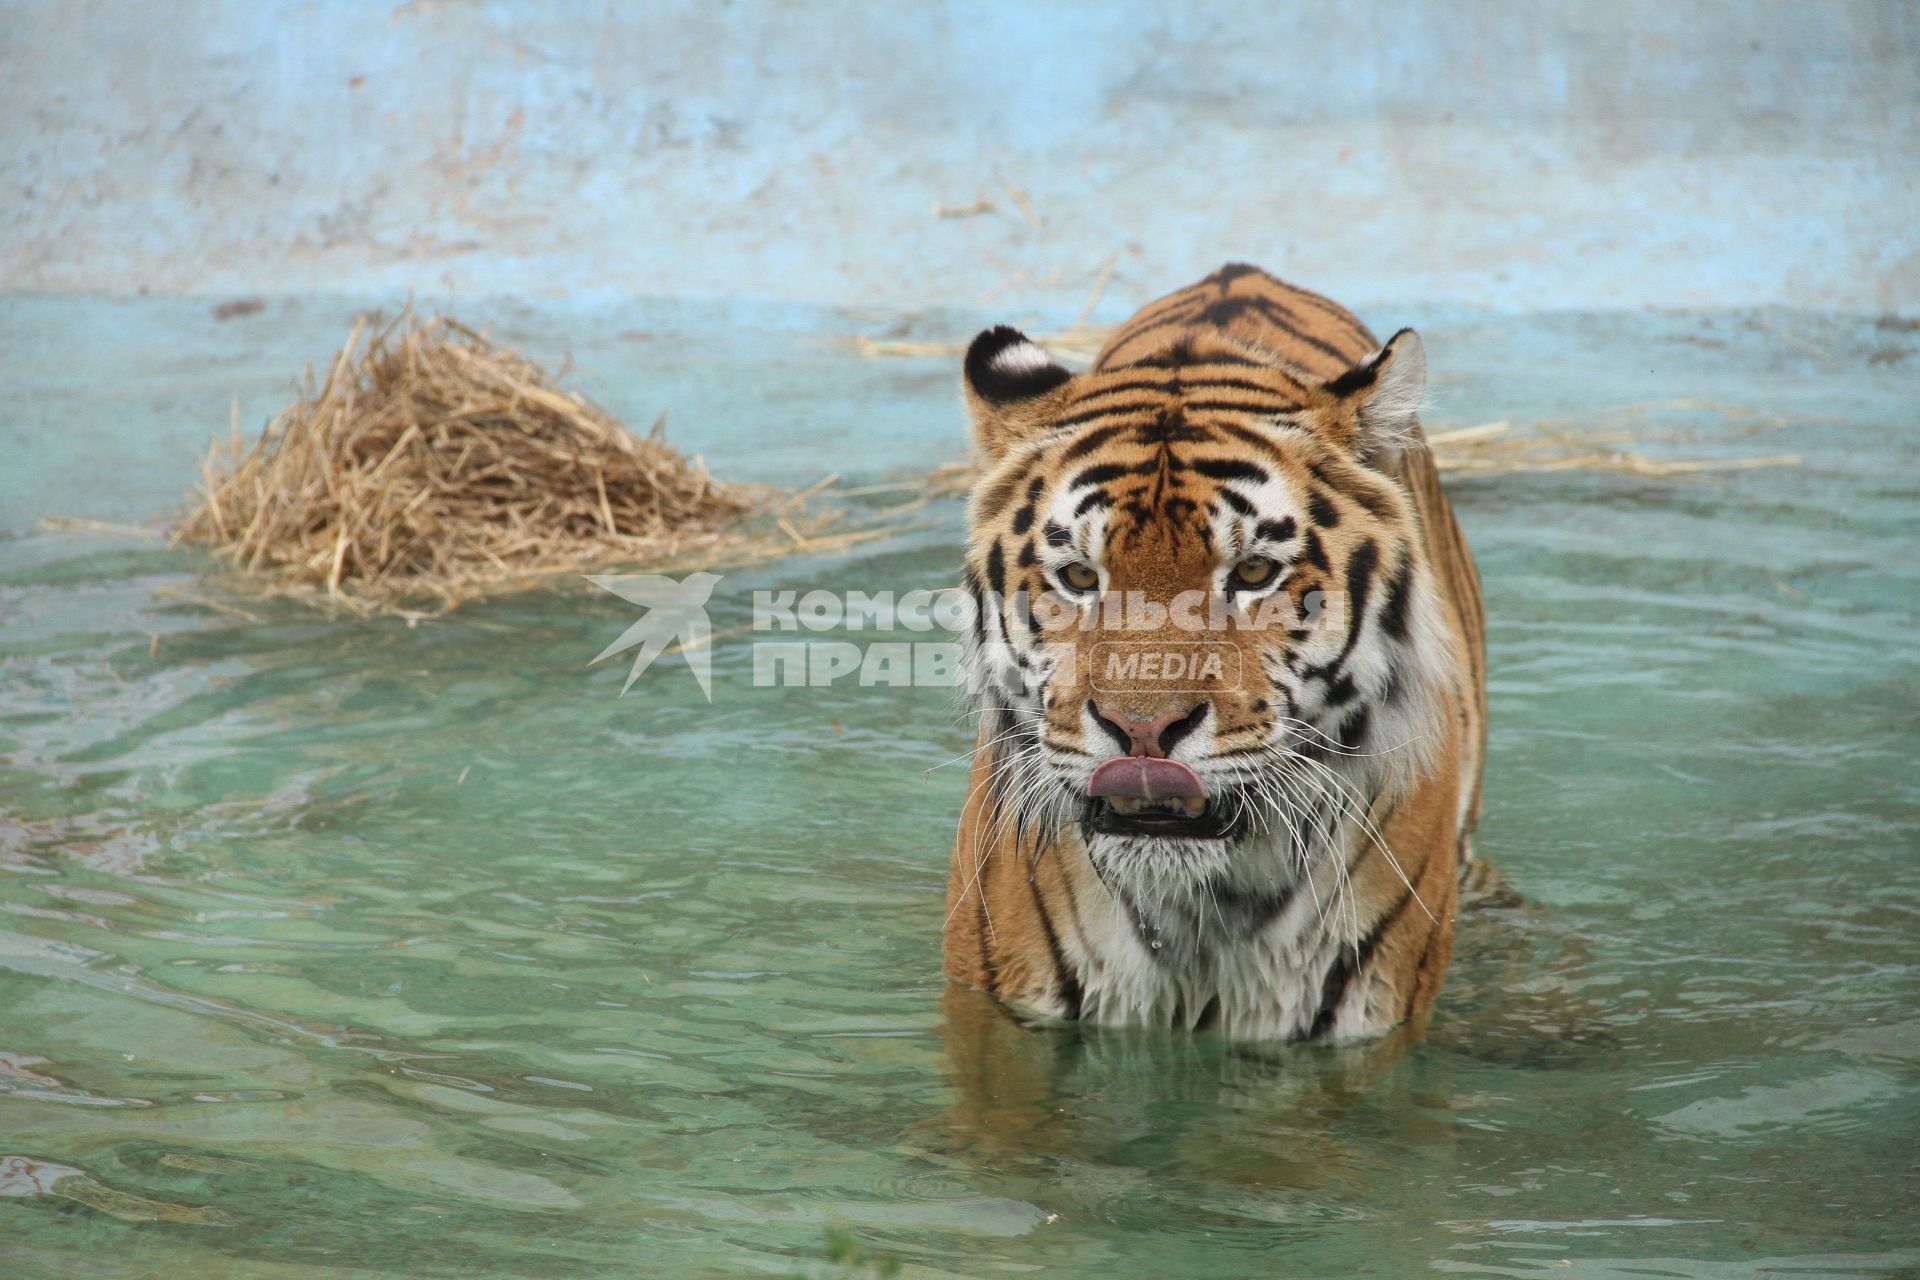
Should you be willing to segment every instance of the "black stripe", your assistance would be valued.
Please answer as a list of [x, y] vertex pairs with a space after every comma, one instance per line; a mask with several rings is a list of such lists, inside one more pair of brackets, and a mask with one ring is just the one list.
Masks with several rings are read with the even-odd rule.
[[1219, 348], [1200, 353], [1192, 352], [1190, 345], [1184, 352], [1184, 363], [1180, 366], [1182, 380], [1192, 382], [1204, 375], [1197, 374], [1195, 370], [1213, 366], [1232, 368], [1256, 368], [1266, 372], [1287, 376], [1270, 362], [1243, 355], [1231, 349]]
[[1083, 469], [1072, 478], [1067, 486], [1069, 491], [1090, 485], [1102, 484], [1127, 475], [1149, 475], [1157, 468], [1152, 462], [1136, 464], [1097, 464]]
[[1121, 378], [1117, 373], [1113, 381], [1103, 382], [1100, 386], [1088, 389], [1078, 394], [1068, 407], [1077, 409], [1086, 406], [1094, 400], [1127, 392], [1146, 390], [1165, 392], [1174, 386], [1178, 379], [1158, 377]]
[[1341, 746], [1350, 751], [1358, 751], [1363, 744], [1370, 724], [1371, 708], [1363, 704], [1359, 707], [1337, 727], [1334, 736]]
[[1080, 1016], [1083, 993], [1077, 977], [1069, 966], [1051, 917], [1041, 897], [1036, 875], [1031, 872], [1027, 878], [1034, 906], [1040, 920], [1051, 961], [1057, 974], [1060, 998], [1066, 1006], [1064, 1017], [1076, 1021]]
[[1412, 1017], [1420, 988], [1419, 976], [1441, 935], [1440, 922], [1436, 919], [1431, 921], [1418, 959], [1414, 964], [1402, 1017], [1403, 1021]]
[[[1164, 357], [1164, 349], [1153, 340], [1160, 334], [1177, 334], [1183, 331], [1184, 323], [1177, 319], [1163, 325], [1151, 325], [1118, 335], [1108, 343], [1107, 354], [1109, 362], [1093, 366], [1096, 373], [1112, 373], [1159, 370], [1176, 370], [1182, 367], [1179, 363]], [[1130, 346], [1145, 349], [1153, 354], [1120, 363], [1111, 362], [1122, 350]]]
[[1341, 517], [1338, 509], [1323, 491], [1316, 489], [1311, 492], [1309, 500], [1309, 516], [1318, 525], [1324, 528], [1333, 528], [1339, 525]]
[[1284, 282], [1276, 282], [1290, 297], [1308, 304], [1317, 311], [1344, 326], [1369, 349], [1381, 346], [1372, 334], [1345, 308], [1330, 299], [1302, 287]]
[[1346, 582], [1350, 617], [1347, 637], [1339, 654], [1328, 663], [1313, 668], [1303, 673], [1306, 678], [1328, 678], [1341, 673], [1364, 631], [1369, 592], [1378, 556], [1378, 545], [1368, 538], [1355, 552], [1348, 565]]
[[1316, 530], [1308, 530], [1303, 545], [1303, 557], [1312, 565], [1323, 573], [1331, 573], [1331, 565]]
[[[1061, 464], [1071, 462], [1091, 452], [1125, 430], [1125, 426], [1116, 424], [1089, 431], [1080, 436], [1062, 452], [1059, 460]], [[1071, 420], [1064, 420], [1059, 425], [1067, 425]]]
[[1255, 531], [1257, 538], [1277, 543], [1287, 541], [1295, 537], [1297, 530], [1296, 522], [1290, 517], [1285, 517], [1280, 520], [1261, 520], [1256, 526]]
[[1392, 501], [1384, 494], [1384, 486], [1366, 485], [1355, 485], [1343, 491], [1345, 495], [1357, 502], [1377, 518], [1385, 519], [1390, 518], [1395, 514]]
[[1355, 480], [1353, 472], [1349, 470], [1344, 477], [1336, 477], [1321, 461], [1308, 463], [1311, 474], [1322, 484], [1356, 502], [1377, 518], [1388, 518], [1394, 513], [1392, 504], [1375, 485]]
[[1205, 476], [1221, 480], [1243, 480], [1258, 484], [1268, 482], [1271, 477], [1267, 470], [1253, 463], [1237, 459], [1196, 459], [1190, 464], [1192, 469]]
[[1050, 424], [1053, 430], [1067, 429], [1100, 420], [1148, 412], [1155, 412], [1165, 407], [1163, 398], [1134, 403], [1122, 404], [1092, 408], [1061, 417]]
[[1328, 343], [1305, 332], [1299, 315], [1275, 299], [1261, 297], [1249, 300], [1264, 319], [1298, 341], [1345, 363], [1351, 361], [1352, 356]]
[[1137, 426], [1134, 433], [1136, 440], [1144, 444], [1164, 445], [1172, 442], [1193, 443], [1215, 443], [1207, 429], [1190, 425], [1186, 422], [1184, 411], [1177, 405], [1161, 411], [1152, 424]]
[[1075, 507], [1072, 517], [1077, 520], [1096, 508], [1103, 508], [1110, 504], [1111, 500], [1105, 492], [1097, 488], [1088, 492]]
[[1349, 396], [1374, 385], [1378, 375], [1378, 363], [1370, 361], [1353, 367], [1326, 384], [1326, 390], [1337, 396]]
[[1002, 547], [997, 540], [991, 544], [986, 563], [987, 585], [996, 598], [1003, 598], [1005, 594], [1005, 568]]
[[1044, 528], [1044, 537], [1048, 544], [1055, 547], [1066, 547], [1072, 544], [1072, 533], [1067, 527], [1053, 521], [1048, 521]]
[[991, 487], [981, 492], [979, 508], [984, 516], [996, 515], [1012, 498], [1014, 489], [1019, 479], [1019, 473], [1007, 473], [994, 480]]
[[1243, 936], [1251, 938], [1272, 923], [1293, 899], [1297, 884], [1275, 892], [1252, 894], [1243, 894], [1218, 886], [1210, 888], [1213, 896], [1224, 912], [1236, 918], [1242, 926]]
[[1029, 485], [1025, 501], [1013, 517], [1012, 530], [1017, 535], [1023, 535], [1031, 528], [1037, 503], [1046, 479], [1044, 475], [1035, 475]]
[[1254, 305], [1254, 298], [1245, 294], [1236, 296], [1227, 296], [1204, 307], [1196, 318], [1197, 322], [1223, 328], [1244, 317], [1246, 312]]
[[1412, 564], [1412, 553], [1404, 552], [1394, 574], [1387, 584], [1385, 597], [1379, 613], [1379, 623], [1387, 635], [1395, 641], [1405, 642], [1408, 635], [1409, 582]]
[[1382, 916], [1355, 948], [1343, 947], [1335, 963], [1329, 970], [1323, 985], [1322, 998], [1307, 1038], [1316, 1040], [1329, 1032], [1352, 980], [1366, 969], [1385, 934], [1414, 899], [1414, 892], [1409, 887], [1389, 911]]
[[1275, 437], [1261, 430], [1228, 420], [1209, 422], [1209, 427], [1217, 433], [1231, 436], [1258, 450], [1263, 455], [1277, 460], [1282, 457], [1277, 447], [1278, 442]]
[[1192, 365], [1216, 365], [1259, 368], [1270, 368], [1263, 361], [1222, 352], [1211, 352], [1196, 358], [1190, 348], [1181, 343], [1172, 348], [1118, 367], [1132, 369], [1184, 369]]
[[[1277, 389], [1260, 379], [1227, 375], [1205, 376], [1196, 377], [1190, 372], [1183, 372], [1178, 383], [1179, 389], [1189, 394], [1215, 389], [1243, 389], [1270, 395], [1281, 395]], [[1271, 368], [1268, 372], [1295, 388], [1301, 387], [1299, 381], [1281, 369]]]
[[973, 618], [975, 634], [984, 641], [987, 635], [986, 617], [987, 613], [984, 601], [985, 594], [978, 574], [971, 565], [964, 569], [964, 580], [966, 589], [973, 602]]
[[1255, 508], [1249, 501], [1235, 490], [1227, 488], [1222, 488], [1217, 491], [1217, 497], [1226, 505], [1242, 516], [1251, 516], [1255, 514]]
[[1378, 545], [1369, 539], [1361, 544], [1355, 551], [1347, 569], [1347, 590], [1350, 614], [1349, 632], [1340, 654], [1330, 666], [1335, 670], [1342, 668], [1360, 639], [1365, 626], [1368, 597], [1378, 557]]
[[1320, 1003], [1307, 1033], [1307, 1039], [1319, 1039], [1330, 1030], [1354, 973], [1355, 963], [1353, 952], [1342, 946], [1340, 953], [1325, 976]]
[[1266, 402], [1260, 402], [1211, 399], [1192, 399], [1182, 401], [1182, 407], [1190, 412], [1238, 412], [1260, 414], [1272, 414], [1292, 411], [1301, 407], [1298, 403], [1289, 401], [1270, 393]]

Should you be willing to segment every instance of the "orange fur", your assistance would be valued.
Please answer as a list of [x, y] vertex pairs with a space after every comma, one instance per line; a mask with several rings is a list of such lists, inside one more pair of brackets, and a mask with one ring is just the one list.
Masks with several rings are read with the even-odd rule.
[[[1350, 821], [1292, 891], [1335, 894], [1339, 910], [1318, 909], [1326, 935], [1296, 981], [1312, 991], [1276, 994], [1273, 1019], [1234, 1012], [1247, 995], [1216, 991], [1208, 1009], [1203, 981], [1164, 1014], [1177, 1025], [1258, 1027], [1260, 1034], [1349, 1038], [1425, 1017], [1450, 957], [1458, 877], [1477, 807], [1485, 731], [1484, 640], [1478, 577], [1416, 424], [1382, 428], [1393, 362], [1419, 358], [1417, 341], [1386, 348], [1339, 305], [1250, 268], [1230, 268], [1148, 306], [1119, 330], [1086, 373], [1032, 372], [1037, 356], [1025, 348], [999, 372], [969, 355], [969, 405], [990, 465], [972, 496], [968, 579], [978, 594], [1049, 591], [1039, 505], [1089, 468], [1103, 469], [1105, 589], [1162, 600], [1217, 580], [1223, 550], [1206, 521], [1221, 510], [1227, 464], [1243, 460], [1284, 492], [1315, 497], [1287, 518], [1307, 530], [1281, 589], [1296, 607], [1345, 591], [1353, 635], [1383, 648], [1388, 669], [1421, 672], [1432, 701], [1431, 729], [1411, 748], [1364, 738], [1395, 707], [1394, 675], [1377, 676], [1379, 705], [1339, 719], [1334, 676], [1319, 671], [1330, 735], [1359, 734], [1373, 756], [1401, 750], [1412, 771], [1381, 769], [1374, 792], [1360, 798], [1369, 822]], [[950, 873], [945, 972], [1015, 1005], [1072, 1018], [1114, 969], [1114, 920], [1142, 914], [1072, 820], [1044, 830], [1010, 821], [1007, 755], [991, 740], [1012, 721], [985, 715]], [[1238, 663], [1236, 682], [1217, 678], [1202, 690], [1211, 742], [1220, 754], [1255, 751], [1279, 733], [1278, 708], [1308, 706], [1277, 672], [1276, 636], [1230, 625], [1217, 641]], [[1059, 660], [1034, 711], [1032, 732], [1063, 749], [1091, 750], [1082, 709], [1098, 701], [1139, 719], [1190, 704], [1146, 680], [1096, 687], [1086, 639], [1046, 637]], [[1181, 643], [1167, 628], [1129, 641]], [[1307, 906], [1282, 906], [1308, 924]]]

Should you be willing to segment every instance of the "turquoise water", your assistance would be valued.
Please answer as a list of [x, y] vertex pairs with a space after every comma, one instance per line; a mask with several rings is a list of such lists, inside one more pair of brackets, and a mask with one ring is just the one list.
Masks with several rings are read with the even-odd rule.
[[[717, 641], [711, 706], [682, 669], [652, 671], [622, 699], [623, 663], [587, 664], [634, 616], [622, 601], [586, 591], [520, 595], [420, 625], [332, 620], [289, 606], [208, 607], [196, 557], [129, 535], [41, 531], [42, 514], [135, 522], [162, 513], [192, 481], [197, 447], [238, 394], [246, 423], [272, 409], [289, 372], [338, 341], [351, 307], [315, 299], [219, 325], [200, 302], [10, 301], [0, 313], [10, 412], [0, 435], [0, 1107], [0, 1266], [16, 1276], [990, 1276], [1892, 1276], [1920, 1272], [1916, 767], [1920, 333], [1894, 322], [1800, 315], [1508, 317], [1412, 308], [1428, 339], [1438, 417], [1455, 425], [1656, 405], [1631, 420], [1651, 452], [1686, 457], [1798, 453], [1802, 466], [1680, 481], [1586, 474], [1461, 481], [1454, 493], [1486, 581], [1493, 677], [1486, 815], [1477, 844], [1528, 902], [1471, 916], [1428, 1037], [1355, 1050], [1259, 1049], [1162, 1034], [1019, 1029], [937, 976], [945, 860], [972, 733], [943, 688], [753, 688], [750, 634]], [[679, 307], [610, 315], [497, 308], [486, 319], [539, 353], [575, 350], [588, 387], [632, 421], [670, 404], [677, 439], [736, 476], [867, 480], [949, 459], [962, 445], [951, 369], [941, 361], [863, 361], [818, 336], [857, 328], [845, 315]], [[856, 556], [790, 560], [728, 575], [713, 596], [716, 629], [745, 627], [753, 589], [916, 589], [953, 581], [960, 513], [952, 501], [914, 512], [915, 528]]]

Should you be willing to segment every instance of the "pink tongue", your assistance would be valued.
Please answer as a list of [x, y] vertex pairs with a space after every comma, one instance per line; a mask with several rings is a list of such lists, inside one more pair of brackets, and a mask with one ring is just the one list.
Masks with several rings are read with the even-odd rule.
[[1140, 757], [1125, 757], [1108, 760], [1097, 768], [1090, 781], [1089, 797], [1118, 796], [1149, 800], [1176, 798], [1205, 799], [1207, 789], [1196, 774], [1185, 765], [1171, 760]]

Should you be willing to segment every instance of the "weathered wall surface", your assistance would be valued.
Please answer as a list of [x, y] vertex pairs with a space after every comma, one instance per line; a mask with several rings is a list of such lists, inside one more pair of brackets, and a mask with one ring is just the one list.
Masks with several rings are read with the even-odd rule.
[[[1355, 301], [1425, 297], [1509, 308], [1786, 305], [1872, 311], [1920, 306], [1920, 6], [1901, 3], [1394, 3], [1153, 5], [1133, 0], [1056, 4], [407, 3], [19, 0], [0, 7], [0, 290], [126, 293], [371, 292], [765, 299], [908, 307], [1000, 297], [1010, 306], [1071, 306], [1111, 254], [1123, 298], [1182, 281], [1232, 257], [1252, 259]], [[991, 212], [938, 218], [933, 209], [983, 201]]]

